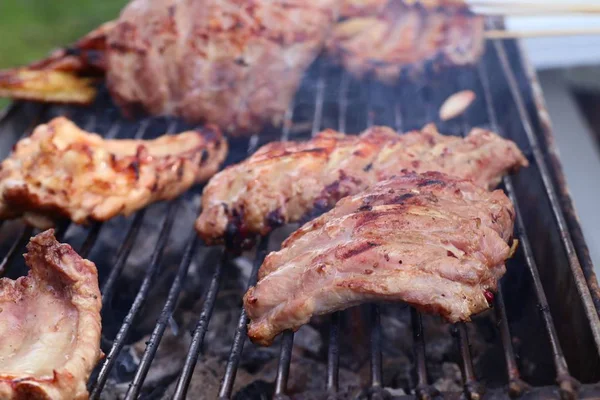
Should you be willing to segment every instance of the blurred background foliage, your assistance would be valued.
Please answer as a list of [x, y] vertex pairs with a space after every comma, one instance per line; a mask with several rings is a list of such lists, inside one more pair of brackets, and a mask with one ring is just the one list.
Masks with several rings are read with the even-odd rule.
[[43, 57], [56, 48], [72, 42], [104, 22], [115, 18], [126, 3], [126, 0], [0, 0], [0, 68], [6, 68], [26, 64]]

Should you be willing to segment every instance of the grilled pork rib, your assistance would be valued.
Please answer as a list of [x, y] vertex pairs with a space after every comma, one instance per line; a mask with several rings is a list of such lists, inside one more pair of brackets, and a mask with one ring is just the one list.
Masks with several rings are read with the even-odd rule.
[[0, 385], [0, 398], [15, 400], [35, 399], [74, 400], [88, 399], [86, 384], [92, 370], [103, 355], [100, 349], [101, 323], [101, 301], [96, 267], [93, 262], [81, 258], [69, 245], [58, 243], [50, 230], [33, 237], [28, 245], [25, 260], [30, 269], [29, 274], [16, 280], [5, 278], [0, 279]]
[[224, 243], [233, 248], [242, 246], [257, 234], [263, 235], [281, 224], [298, 221], [315, 210], [324, 210], [331, 207], [341, 198], [358, 192], [379, 181], [407, 170], [419, 172], [441, 171], [451, 175], [474, 180], [479, 186], [494, 188], [506, 172], [528, 165], [527, 161], [514, 143], [483, 129], [473, 129], [466, 138], [441, 135], [432, 124], [420, 130], [400, 135], [389, 128], [381, 127], [370, 128], [357, 137], [330, 130], [323, 131], [314, 138], [305, 142], [275, 142], [265, 145], [247, 160], [225, 169], [213, 177], [204, 189], [201, 214], [196, 223], [198, 234], [209, 244]]
[[177, 135], [165, 136], [152, 140], [106, 140], [95, 134], [85, 132], [67, 119], [60, 117], [36, 128], [30, 137], [20, 140], [12, 153], [0, 166], [0, 219], [23, 217], [31, 224], [41, 228], [50, 227], [56, 218], [66, 217], [77, 223], [107, 220], [119, 214], [127, 215], [153, 202], [175, 198], [194, 184], [208, 179], [218, 170], [227, 153], [227, 143], [215, 126], [207, 126], [201, 131], [189, 131]]
[[284, 242], [281, 250], [268, 255], [259, 271], [259, 282], [245, 294], [244, 305], [250, 318], [248, 334], [253, 341], [262, 345], [269, 345], [277, 334], [287, 329], [296, 330], [313, 316], [340, 310], [365, 302], [381, 300], [405, 301], [423, 311], [440, 314], [450, 322], [464, 321], [489, 307], [488, 301], [496, 290], [498, 280], [505, 272], [505, 260], [511, 256], [514, 210], [510, 201], [501, 190], [490, 192], [468, 181], [437, 173], [413, 174], [392, 178], [377, 184], [363, 193], [342, 199], [333, 210], [304, 225]]
[[484, 17], [472, 13], [464, 2], [455, 0], [419, 0], [415, 1], [389, 0], [346, 0], [343, 5], [341, 14], [343, 19], [337, 23], [326, 45], [328, 53], [354, 75], [360, 78], [370, 73], [383, 82], [394, 83], [403, 72], [421, 72], [426, 66], [464, 65], [477, 63], [485, 50]]

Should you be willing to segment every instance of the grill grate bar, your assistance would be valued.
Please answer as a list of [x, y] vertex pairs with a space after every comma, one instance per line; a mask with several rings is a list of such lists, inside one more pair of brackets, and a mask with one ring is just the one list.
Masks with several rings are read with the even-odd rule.
[[[147, 209], [145, 208], [135, 212], [132, 222], [124, 240], [118, 251], [116, 260], [112, 267], [109, 275], [102, 287], [102, 298], [103, 308], [106, 306], [112, 297], [112, 292], [115, 285], [122, 272], [140, 229]], [[148, 119], [141, 122], [134, 136], [134, 140], [143, 138], [147, 131], [150, 123]], [[115, 138], [122, 127], [118, 124], [113, 124], [105, 137], [110, 139]]]
[[[327, 390], [331, 393], [336, 393], [339, 389], [339, 339], [341, 319], [341, 312], [334, 312], [330, 318], [330, 325], [328, 342], [327, 369]], [[338, 101], [339, 118], [338, 121], [338, 131], [345, 134], [346, 116], [348, 103], [349, 75], [344, 71], [341, 78]]]
[[145, 215], [146, 209], [143, 209], [135, 214], [132, 222], [124, 240], [117, 253], [116, 260], [112, 267], [108, 277], [101, 288], [103, 309], [107, 306], [112, 297], [114, 287], [118, 279], [122, 272], [124, 267], [140, 229]]
[[372, 304], [370, 307], [370, 324], [371, 328], [370, 335], [370, 350], [371, 384], [372, 388], [380, 388], [382, 385], [382, 365], [381, 342], [381, 334], [380, 313], [379, 306]]
[[248, 147], [248, 154], [251, 154], [255, 152], [258, 146], [259, 140], [259, 135], [257, 134], [255, 134], [250, 137]]
[[324, 96], [325, 87], [324, 72], [324, 62], [319, 67], [319, 75], [317, 83], [316, 97], [315, 102], [315, 110], [312, 127], [311, 136], [313, 137], [319, 133], [321, 125], [323, 112]]
[[495, 307], [496, 319], [498, 322], [502, 344], [504, 351], [505, 359], [507, 366], [507, 372], [509, 381], [508, 386], [509, 394], [513, 397], [518, 397], [527, 389], [527, 385], [520, 379], [520, 373], [517, 365], [509, 328], [501, 284], [499, 285], [495, 300]]
[[422, 317], [419, 311], [411, 307], [411, 323], [413, 334], [413, 346], [416, 363], [415, 364], [417, 379], [416, 394], [419, 399], [424, 400], [428, 400], [435, 396], [437, 391], [428, 385], [426, 360], [424, 330], [422, 322]]
[[[288, 330], [283, 333], [283, 337], [281, 345], [280, 355], [275, 384], [275, 395], [276, 397], [284, 395], [286, 390], [291, 360], [294, 332], [290, 330]], [[322, 122], [324, 99], [325, 83], [324, 76], [325, 70], [324, 63], [319, 64], [319, 74], [316, 87], [315, 108], [312, 125], [311, 136], [314, 137], [320, 130]]]
[[500, 61], [503, 71], [525, 132], [531, 147], [534, 159], [538, 167], [546, 194], [550, 202], [553, 214], [561, 234], [561, 238], [567, 254], [575, 283], [583, 304], [595, 342], [597, 351], [600, 356], [600, 319], [594, 305], [583, 271], [576, 253], [560, 203], [558, 196], [552, 182], [551, 176], [536, 136], [533, 130], [515, 75], [510, 66], [503, 42], [494, 39], [493, 44]]
[[102, 222], [94, 222], [91, 226], [87, 236], [79, 251], [80, 257], [87, 258], [96, 241], [98, 237], [103, 224]]
[[107, 132], [104, 136], [104, 138], [108, 139], [112, 139], [116, 138], [117, 135], [121, 128], [120, 124], [115, 122], [116, 123], [113, 123]]
[[[495, 300], [496, 316], [500, 333], [507, 369], [507, 374], [509, 379], [508, 386], [509, 394], [516, 396], [520, 395], [528, 386], [521, 380], [512, 344], [508, 323], [504, 301], [502, 293], [501, 283], [499, 281], [497, 293]], [[483, 385], [479, 384], [475, 381], [469, 383], [465, 377], [465, 390], [469, 393], [471, 398], [474, 396], [480, 397], [479, 391], [484, 390]], [[492, 104], [488, 101], [490, 96], [489, 89], [489, 81], [486, 81], [487, 77], [482, 75], [482, 63], [479, 62], [477, 69], [479, 73], [479, 78], [484, 88], [484, 96], [486, 100], [486, 105]], [[488, 115], [493, 131], [500, 133], [495, 117], [492, 112], [488, 108]], [[468, 132], [469, 128], [466, 118], [462, 117], [462, 122], [463, 136]], [[468, 343], [468, 335], [465, 328], [465, 342]], [[465, 365], [472, 365], [470, 358]], [[515, 203], [516, 199], [511, 198], [511, 202]], [[463, 85], [465, 88], [469, 85]]]
[[149, 119], [146, 119], [141, 122], [139, 127], [134, 135], [133, 139], [142, 139], [149, 127], [150, 121]]
[[[225, 373], [221, 385], [219, 392], [219, 398], [230, 398], [232, 391], [235, 378], [246, 338], [247, 327], [248, 319], [246, 311], [244, 307], [242, 307], [232, 346], [228, 360]], [[268, 248], [269, 236], [264, 236], [260, 241], [258, 245], [251, 275], [247, 286], [248, 290], [252, 286], [256, 284], [257, 280], [258, 271], [267, 253]]]
[[334, 393], [338, 391], [339, 383], [339, 342], [340, 320], [340, 312], [336, 312], [331, 315], [329, 334], [327, 369], [327, 390]]
[[280, 398], [285, 395], [289, 373], [291, 361], [294, 333], [293, 331], [288, 330], [283, 333], [280, 355], [275, 384], [275, 398]]
[[529, 240], [525, 232], [524, 224], [517, 203], [512, 181], [508, 178], [503, 181], [511, 200], [515, 206], [515, 210], [517, 223], [517, 228], [520, 233], [521, 247], [523, 250], [533, 281], [536, 294], [538, 298], [539, 307], [552, 350], [555, 368], [557, 375], [557, 380], [562, 391], [568, 394], [570, 398], [574, 398], [576, 390], [574, 386], [575, 382], [570, 375], [566, 360], [560, 344], [548, 302], [540, 278], [538, 269]]
[[[379, 306], [373, 304], [369, 306], [370, 330], [370, 348], [371, 388], [375, 389], [371, 395], [376, 399], [381, 396], [377, 389], [381, 389], [383, 380], [382, 375], [382, 363], [381, 340], [381, 334], [380, 313]], [[368, 129], [374, 125], [375, 112], [373, 108], [373, 83], [371, 77], [367, 82], [369, 89], [367, 93], [367, 120], [366, 122]]]
[[346, 116], [348, 105], [348, 95], [350, 80], [348, 73], [344, 71], [341, 78], [339, 96], [338, 101], [339, 107], [339, 111], [338, 130], [342, 133], [346, 133]]
[[[532, 278], [534, 288], [547, 335], [552, 349], [554, 363], [557, 376], [557, 381], [562, 390], [570, 397], [575, 396], [574, 380], [570, 376], [565, 357], [561, 347], [544, 289], [540, 279], [538, 267], [533, 255], [533, 251], [528, 237], [517, 200], [516, 193], [510, 176], [504, 176], [503, 181], [507, 194], [514, 206], [516, 215], [515, 219], [517, 232], [520, 242], [520, 247], [524, 254], [527, 266]], [[486, 105], [492, 128], [498, 132], [499, 126], [497, 122], [497, 117], [493, 100], [491, 93], [488, 75], [484, 65], [480, 63], [479, 73], [484, 90]]]
[[70, 225], [70, 221], [66, 220], [66, 221], [59, 222], [55, 228], [55, 234], [56, 240], [60, 242], [64, 240], [64, 237]]
[[[421, 313], [413, 307], [411, 307], [411, 326], [413, 334], [413, 349], [416, 361], [415, 366], [417, 378], [417, 385], [415, 389], [416, 396], [421, 400], [429, 400], [438, 394], [436, 389], [429, 385], [428, 381], [426, 360], [425, 339]], [[402, 112], [402, 106], [397, 101], [394, 105], [394, 125], [397, 132], [401, 133], [404, 130]]]
[[476, 379], [473, 366], [466, 326], [464, 323], [460, 322], [453, 327], [462, 361], [463, 371], [463, 376], [465, 395], [472, 400], [477, 400], [481, 398], [481, 388]]
[[[219, 398], [230, 398], [246, 338], [248, 318], [245, 308], [242, 306], [241, 311], [232, 346], [227, 363], [225, 373], [219, 391]], [[257, 247], [252, 269], [247, 286], [247, 290], [256, 284], [258, 275], [258, 271], [267, 253], [270, 234], [261, 238]], [[288, 135], [292, 123], [293, 111], [293, 105], [290, 105], [285, 113], [281, 140]], [[254, 150], [252, 144], [251, 142], [246, 152], [251, 155]], [[179, 399], [184, 397], [173, 397]]]
[[[224, 253], [221, 260], [217, 265], [211, 281], [201, 313], [193, 334], [191, 343], [174, 393], [173, 399], [185, 399], [197, 361], [201, 351], [205, 335], [207, 331], [214, 307], [221, 280], [223, 265], [227, 259]], [[196, 232], [193, 232], [193, 236], [197, 236]]]
[[162, 225], [163, 226], [157, 240], [155, 250], [152, 255], [150, 263], [143, 280], [140, 288], [130, 309], [123, 322], [113, 342], [113, 344], [101, 368], [96, 381], [90, 380], [90, 384], [92, 385], [90, 399], [98, 399], [103, 388], [108, 378], [109, 373], [116, 361], [118, 355], [125, 343], [129, 330], [146, 299], [148, 295], [154, 279], [161, 265], [160, 261], [164, 250], [166, 246], [176, 214], [178, 201], [169, 203], [167, 213]]
[[17, 239], [12, 245], [7, 253], [0, 263], [0, 277], [4, 276], [4, 275], [8, 270], [10, 266], [16, 255], [20, 253], [20, 249], [24, 247], [33, 233], [33, 228], [27, 225], [23, 227], [21, 234]]
[[[459, 322], [453, 326], [453, 333], [455, 336], [462, 362], [463, 370], [462, 372], [465, 396], [469, 399], [474, 400], [479, 400], [484, 392], [485, 387], [477, 381], [474, 370], [473, 362], [471, 354], [467, 329], [464, 322]], [[467, 120], [464, 115], [460, 117], [461, 123], [461, 137], [465, 137], [470, 128]], [[429, 90], [424, 91], [427, 95], [431, 96]], [[432, 102], [426, 101], [427, 105]], [[431, 110], [431, 106], [427, 109]], [[428, 115], [432, 115], [430, 111]]]
[[151, 335], [131, 385], [128, 390], [125, 399], [136, 399], [141, 391], [142, 386], [155, 355], [157, 351], [167, 325], [175, 307], [191, 262], [196, 250], [198, 242], [198, 236], [193, 229], [184, 251], [184, 255], [180, 263], [178, 271], [169, 291], [167, 299], [156, 325]]

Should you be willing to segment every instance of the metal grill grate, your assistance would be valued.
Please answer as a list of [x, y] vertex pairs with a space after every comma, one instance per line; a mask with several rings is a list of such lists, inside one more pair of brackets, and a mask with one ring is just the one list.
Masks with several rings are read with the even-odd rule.
[[[502, 184], [517, 210], [516, 231], [520, 244], [517, 259], [509, 263], [509, 271], [495, 300], [495, 318], [505, 361], [505, 371], [507, 379], [505, 388], [487, 388], [482, 379], [486, 371], [476, 371], [471, 355], [467, 327], [461, 322], [452, 329], [462, 364], [464, 393], [469, 399], [515, 397], [524, 394], [546, 398], [597, 398], [600, 394], [600, 324], [594, 302], [600, 301], [586, 281], [591, 266], [574, 217], [569, 210], [570, 201], [554, 184], [561, 176], [547, 160], [542, 122], [538, 119], [529, 78], [521, 63], [516, 44], [497, 41], [489, 43], [485, 59], [475, 68], [447, 71], [427, 82], [404, 82], [394, 89], [371, 81], [360, 82], [322, 61], [311, 69], [295, 101], [288, 111], [281, 131], [271, 130], [244, 140], [234, 140], [228, 163], [237, 161], [269, 140], [280, 139], [305, 140], [325, 127], [356, 133], [373, 124], [386, 124], [402, 131], [417, 128], [430, 121], [438, 122], [443, 133], [464, 134], [470, 126], [483, 125], [516, 141], [529, 157], [532, 166], [515, 177], [506, 177]], [[166, 299], [126, 395], [127, 400], [143, 395], [143, 385], [178, 300], [192, 261], [202, 245], [192, 229], [182, 232], [173, 229], [182, 201], [198, 203], [199, 190], [195, 189], [167, 205], [150, 260], [131, 305], [113, 338], [103, 337], [103, 349], [108, 354], [88, 383], [92, 399], [99, 398], [136, 321], [156, 282], [157, 274], [162, 267], [164, 252], [174, 234], [187, 236], [185, 247]], [[504, 294], [518, 268], [526, 268], [531, 297], [538, 310], [545, 337], [538, 340], [548, 342], [556, 386], [530, 386], [522, 381], [511, 332], [510, 311], [516, 309], [515, 301]], [[173, 133], [183, 128], [183, 124], [160, 118], [147, 119], [138, 123], [122, 122], [113, 109], [97, 108], [89, 110], [72, 107], [49, 107], [26, 103], [12, 105], [1, 119], [0, 129], [12, 132], [15, 140], [29, 133], [36, 124], [58, 114], [67, 114], [87, 130], [105, 133], [106, 137], [151, 137], [165, 131]], [[174, 399], [184, 399], [201, 353], [222, 279], [224, 266], [231, 256], [224, 251], [209, 282], [188, 352], [178, 378]], [[101, 284], [105, 310], [116, 294], [117, 284], [141, 233], [147, 210], [141, 210], [130, 218], [129, 228], [115, 254], [115, 259]], [[366, 306], [370, 328], [370, 385], [363, 393], [375, 399], [384, 398], [382, 360], [385, 356], [379, 305]], [[420, 312], [411, 309], [416, 386], [410, 389], [419, 399], [429, 399], [439, 394], [427, 377], [426, 336]], [[220, 398], [230, 398], [246, 340], [247, 313], [241, 308], [219, 394]], [[344, 311], [330, 316], [325, 392], [334, 399], [338, 390], [341, 322]], [[437, 116], [439, 105], [450, 93], [469, 88], [477, 93], [478, 105], [456, 121], [442, 123]], [[275, 398], [285, 398], [295, 336], [292, 332], [285, 332], [282, 338], [274, 392]], [[31, 228], [21, 226], [8, 246], [0, 265], [0, 275], [7, 273], [33, 232]], [[101, 235], [104, 223], [94, 223], [85, 232], [78, 250], [84, 257], [88, 256]], [[270, 237], [265, 237], [258, 243], [248, 286], [255, 284], [258, 269], [267, 253]], [[574, 306], [561, 305], [561, 288], [576, 294]], [[65, 223], [56, 231], [59, 241], [72, 226]], [[522, 333], [522, 323], [515, 317], [514, 322]], [[546, 232], [539, 231], [542, 226], [552, 227]], [[19, 120], [30, 121], [24, 126]]]

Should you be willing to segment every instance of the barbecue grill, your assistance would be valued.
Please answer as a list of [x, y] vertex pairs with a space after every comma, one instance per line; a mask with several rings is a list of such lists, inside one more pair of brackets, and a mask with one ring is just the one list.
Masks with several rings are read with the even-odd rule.
[[[111, 387], [121, 385], [124, 398], [202, 398], [208, 394], [189, 389], [196, 369], [206, 362], [205, 354], [214, 351], [207, 338], [221, 335], [220, 321], [212, 319], [216, 307], [234, 307], [232, 327], [224, 336], [229, 349], [221, 358], [222, 371], [218, 392], [219, 398], [356, 398], [468, 398], [472, 399], [535, 398], [600, 398], [600, 291], [552, 141], [551, 129], [535, 74], [528, 66], [516, 42], [488, 41], [485, 56], [477, 66], [442, 70], [427, 70], [422, 78], [403, 77], [394, 88], [368, 78], [358, 81], [325, 60], [317, 60], [307, 73], [281, 128], [267, 128], [259, 135], [230, 141], [231, 149], [226, 164], [236, 163], [270, 140], [305, 140], [326, 127], [356, 134], [372, 124], [389, 125], [401, 131], [419, 128], [433, 120], [444, 134], [462, 135], [472, 126], [485, 126], [517, 142], [532, 165], [514, 176], [504, 178], [502, 186], [517, 208], [516, 234], [521, 246], [509, 262], [492, 310], [474, 318], [474, 323], [452, 325], [447, 331], [455, 354], [431, 361], [428, 340], [431, 330], [448, 326], [441, 320], [424, 315], [402, 304], [372, 305], [336, 313], [318, 321], [323, 346], [313, 358], [324, 367], [313, 372], [319, 388], [288, 388], [295, 369], [289, 367], [297, 356], [293, 332], [285, 332], [276, 343], [274, 382], [256, 381], [236, 389], [236, 375], [247, 363], [246, 315], [240, 305], [244, 287], [238, 288], [234, 305], [221, 305], [223, 288], [246, 277], [245, 287], [256, 283], [257, 270], [269, 250], [275, 249], [284, 233], [278, 231], [261, 240], [253, 251], [238, 257], [219, 248], [207, 249], [193, 231], [193, 218], [197, 213], [201, 188], [195, 188], [173, 202], [154, 205], [130, 217], [81, 227], [66, 223], [58, 225], [57, 238], [70, 242], [81, 255], [97, 262], [103, 296], [103, 350], [106, 355], [89, 381], [91, 398], [117, 398]], [[149, 138], [190, 128], [174, 118], [148, 118], [136, 121], [123, 120], [105, 92], [92, 107], [54, 106], [23, 102], [11, 104], [0, 120], [0, 153], [4, 158], [16, 140], [30, 133], [33, 127], [57, 115], [67, 115], [85, 129], [111, 137]], [[5, 254], [0, 264], [0, 274], [15, 277], [25, 272], [20, 253], [34, 229], [12, 220], [0, 232], [0, 249]], [[168, 379], [148, 385], [148, 374], [159, 361], [157, 356], [167, 333], [176, 339], [186, 333], [191, 338]], [[462, 391], [438, 390], [431, 378], [431, 365], [445, 360], [455, 356], [462, 379]], [[463, 116], [447, 122], [439, 121], [438, 108], [449, 95], [463, 89], [473, 90], [478, 98]], [[387, 377], [390, 354], [395, 354], [390, 344], [402, 339], [411, 347], [403, 366], [411, 378], [395, 388]], [[353, 389], [341, 388], [340, 369], [346, 368], [346, 360], [364, 355], [364, 383]], [[181, 293], [197, 289], [193, 297], [201, 300], [193, 310], [191, 332], [173, 317], [186, 305]], [[413, 331], [409, 337], [391, 338], [386, 325], [396, 316]], [[484, 341], [492, 356], [475, 363], [471, 344]], [[139, 358], [131, 358], [127, 350], [139, 340], [147, 340]], [[198, 382], [207, 392], [209, 382]]]

